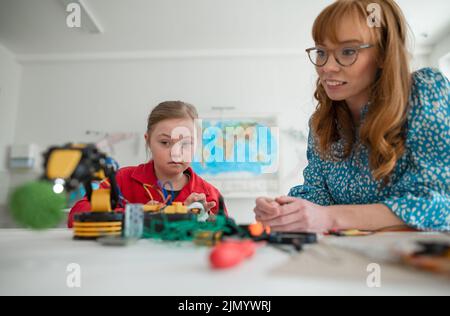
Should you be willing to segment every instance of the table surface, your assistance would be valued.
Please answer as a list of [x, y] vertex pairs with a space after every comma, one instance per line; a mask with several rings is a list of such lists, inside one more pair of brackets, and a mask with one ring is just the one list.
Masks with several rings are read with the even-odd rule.
[[[62, 229], [39, 232], [16, 229], [2, 229], [0, 233], [0, 295], [166, 295], [197, 296], [222, 295], [226, 296], [325, 295], [450, 295], [450, 279], [420, 271], [389, 262], [391, 250], [402, 243], [426, 239], [449, 239], [448, 235], [417, 233], [386, 233], [363, 237], [323, 237], [317, 245], [308, 247], [299, 254], [291, 255], [271, 247], [261, 247], [253, 258], [232, 269], [221, 271], [211, 270], [208, 263], [209, 248], [197, 247], [190, 243], [167, 243], [143, 239], [128, 247], [108, 247], [92, 241], [74, 241], [70, 230]], [[368, 272], [367, 268], [370, 263], [378, 263], [381, 268], [381, 287], [372, 288], [367, 285]], [[79, 264], [81, 287], [69, 288], [66, 281], [70, 275], [66, 268], [72, 263]]]

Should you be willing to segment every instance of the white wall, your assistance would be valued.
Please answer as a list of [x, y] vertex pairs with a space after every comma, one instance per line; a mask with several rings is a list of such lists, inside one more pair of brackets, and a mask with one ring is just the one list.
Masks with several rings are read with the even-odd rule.
[[21, 70], [21, 66], [15, 61], [15, 57], [5, 47], [0, 44], [0, 124], [1, 128], [0, 139], [0, 204], [4, 204], [6, 196], [9, 177], [7, 170], [7, 156], [8, 146], [12, 144], [14, 139], [15, 123], [17, 114], [19, 93]]
[[434, 67], [441, 67], [440, 62], [443, 57], [447, 56], [450, 52], [450, 31], [449, 29], [448, 34], [448, 35], [441, 40], [440, 39], [439, 43], [434, 46], [430, 54], [429, 61], [430, 59], [430, 64]]
[[448, 78], [450, 78], [450, 51], [449, 54], [444, 57], [441, 61], [440, 67], [441, 69]]
[[411, 62], [410, 67], [412, 71], [416, 71], [422, 68], [431, 66], [430, 65], [430, 60], [429, 62], [430, 56], [430, 50], [426, 50], [428, 51], [422, 51], [417, 54], [413, 55], [412, 59], [411, 57]]
[[4, 46], [0, 44], [0, 124], [1, 128], [0, 137], [0, 227], [4, 225], [7, 220], [4, 206], [6, 203], [10, 180], [10, 176], [7, 167], [7, 154], [9, 145], [13, 144], [14, 138], [15, 126], [18, 104], [21, 74], [22, 68], [15, 60], [14, 55], [9, 52]]
[[[163, 59], [96, 61], [40, 62], [25, 64], [22, 85], [22, 92], [15, 134], [15, 143], [36, 143], [43, 149], [51, 144], [62, 144], [66, 142], [91, 141], [96, 139], [85, 135], [85, 130], [97, 130], [111, 132], [136, 132], [143, 136], [146, 126], [146, 118], [153, 106], [164, 100], [185, 100], [196, 105], [202, 114], [208, 114], [212, 106], [232, 106], [247, 114], [264, 112], [278, 114], [282, 130], [281, 149], [282, 189], [272, 194], [286, 194], [290, 187], [301, 182], [301, 174], [306, 158], [304, 145], [295, 145], [285, 132], [290, 126], [307, 133], [307, 121], [313, 109], [312, 96], [315, 73], [306, 56], [300, 55], [267, 54], [266, 56], [226, 57], [213, 55], [203, 58], [178, 57]], [[139, 145], [139, 153], [134, 152], [133, 142], [119, 146], [114, 156], [121, 165], [136, 165], [146, 160], [143, 140]], [[252, 220], [253, 199], [227, 200], [232, 213], [244, 220]]]

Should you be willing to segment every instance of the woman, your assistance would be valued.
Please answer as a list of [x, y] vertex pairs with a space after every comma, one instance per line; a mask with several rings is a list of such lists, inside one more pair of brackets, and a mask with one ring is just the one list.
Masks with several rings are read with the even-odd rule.
[[[256, 219], [278, 231], [298, 231], [321, 232], [350, 229], [377, 230], [389, 227], [407, 226], [422, 230], [450, 231], [450, 110], [449, 101], [450, 87], [448, 79], [436, 70], [426, 69], [410, 74], [406, 47], [407, 27], [402, 11], [393, 0], [338, 0], [323, 11], [315, 21], [312, 32], [316, 47], [306, 50], [319, 75], [315, 96], [318, 106], [310, 121], [310, 132], [307, 155], [309, 163], [304, 172], [305, 184], [293, 188], [288, 197], [257, 199], [255, 210]], [[379, 26], [368, 18], [368, 7], [375, 2], [381, 11], [381, 20]]]

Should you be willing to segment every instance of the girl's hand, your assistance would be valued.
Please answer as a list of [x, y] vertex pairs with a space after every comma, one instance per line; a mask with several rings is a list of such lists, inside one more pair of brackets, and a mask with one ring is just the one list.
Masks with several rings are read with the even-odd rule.
[[256, 220], [262, 222], [263, 224], [271, 227], [272, 231], [289, 232], [311, 232], [320, 233], [327, 232], [333, 229], [333, 222], [329, 210], [325, 207], [315, 204], [305, 200], [291, 197], [280, 197], [274, 200], [266, 199], [262, 198], [257, 200], [257, 205], [255, 209], [256, 216]]
[[207, 213], [210, 213], [213, 207], [214, 208], [216, 206], [216, 202], [212, 201], [213, 202], [207, 202], [206, 199], [206, 195], [202, 193], [193, 193], [185, 200], [184, 205], [188, 206], [194, 203], [195, 202], [199, 202], [203, 204]]

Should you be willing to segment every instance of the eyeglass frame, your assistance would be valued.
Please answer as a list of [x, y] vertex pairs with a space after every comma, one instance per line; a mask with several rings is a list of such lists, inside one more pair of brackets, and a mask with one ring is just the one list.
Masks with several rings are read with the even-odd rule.
[[349, 48], [354, 49], [357, 51], [357, 55], [354, 61], [349, 65], [344, 65], [340, 62], [335, 53], [336, 49], [332, 50], [330, 50], [326, 49], [327, 57], [327, 58], [322, 66], [321, 64], [320, 66], [313, 62], [311, 57], [310, 52], [319, 49], [316, 47], [312, 47], [305, 50], [306, 51], [311, 62], [314, 66], [319, 67], [324, 67], [328, 62], [330, 56], [330, 52], [332, 52], [335, 59], [337, 63], [343, 67], [349, 67], [355, 64], [358, 59], [359, 55], [359, 51], [363, 49], [367, 49], [375, 46], [371, 44], [362, 44], [358, 46], [353, 46], [343, 47], [345, 48]]

